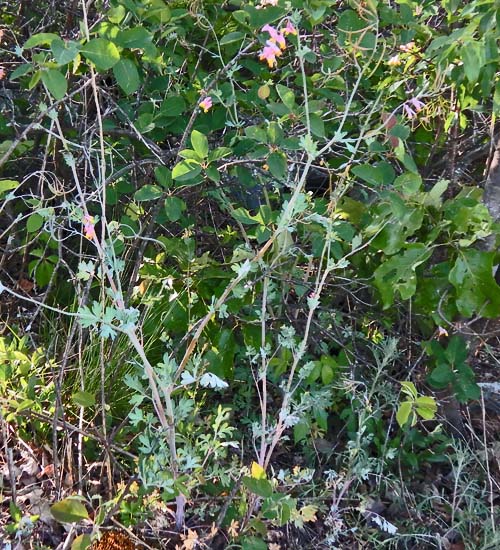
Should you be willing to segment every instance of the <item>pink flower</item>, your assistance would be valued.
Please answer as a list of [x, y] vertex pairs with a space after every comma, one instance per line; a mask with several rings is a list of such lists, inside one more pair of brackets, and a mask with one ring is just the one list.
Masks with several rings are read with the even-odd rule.
[[96, 237], [95, 228], [95, 222], [94, 217], [89, 215], [85, 215], [83, 219], [85, 237], [90, 240]]
[[403, 109], [407, 117], [410, 119], [414, 118], [420, 110], [421, 111], [425, 106], [424, 103], [416, 98], [412, 98], [403, 105]]
[[425, 104], [416, 98], [411, 98], [409, 101], [415, 109], [417, 113], [425, 107]]
[[407, 117], [410, 119], [414, 118], [416, 116], [416, 112], [412, 110], [410, 106], [406, 103], [403, 106], [403, 108]]
[[282, 33], [286, 36], [290, 34], [295, 35], [299, 34], [298, 33], [296, 29], [290, 21], [289, 19], [286, 26], [283, 30], [282, 28]]
[[260, 60], [266, 60], [270, 68], [274, 67], [276, 64], [276, 57], [282, 53], [280, 48], [276, 46], [276, 44], [269, 39], [266, 44], [259, 57]]
[[212, 100], [210, 96], [206, 96], [201, 102], [200, 100], [199, 107], [206, 113], [212, 106]]
[[262, 32], [268, 32], [270, 36], [270, 41], [278, 44], [283, 51], [286, 47], [285, 39], [282, 33], [280, 32], [274, 27], [268, 24], [267, 24], [262, 28]]
[[5, 71], [3, 67], [0, 67], [0, 80], [2, 80], [5, 76]]

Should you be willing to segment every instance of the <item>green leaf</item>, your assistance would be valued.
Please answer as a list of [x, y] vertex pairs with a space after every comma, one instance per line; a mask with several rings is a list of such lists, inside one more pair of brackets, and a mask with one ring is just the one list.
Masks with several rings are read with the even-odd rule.
[[419, 416], [425, 420], [433, 420], [437, 411], [437, 406], [436, 402], [434, 398], [429, 396], [421, 396], [416, 399], [415, 403], [416, 407], [416, 411]]
[[153, 37], [150, 32], [143, 27], [135, 27], [120, 31], [119, 32], [114, 40], [117, 45], [126, 48], [137, 48], [141, 49], [148, 48], [152, 43]]
[[94, 395], [88, 392], [84, 391], [79, 391], [74, 393], [72, 397], [73, 402], [78, 405], [82, 407], [90, 407], [94, 405], [96, 401]]
[[149, 0], [148, 3], [149, 4], [144, 10], [143, 17], [148, 20], [152, 19], [161, 24], [167, 23], [171, 18], [171, 12], [163, 0]]
[[242, 550], [267, 550], [268, 546], [264, 540], [253, 536], [245, 537], [242, 541]]
[[215, 182], [219, 182], [221, 178], [220, 179], [220, 175], [219, 171], [216, 166], [212, 165], [211, 165], [207, 167], [205, 171], [208, 178], [213, 181]]
[[171, 186], [172, 182], [172, 173], [167, 167], [163, 166], [157, 166], [154, 171], [156, 180], [163, 188], [167, 189]]
[[43, 226], [44, 222], [44, 218], [40, 215], [36, 213], [33, 213], [28, 217], [26, 225], [26, 230], [27, 228], [28, 233], [33, 233], [37, 231]]
[[395, 175], [394, 170], [388, 163], [381, 163], [378, 165], [374, 165], [366, 164], [353, 167], [352, 172], [355, 175], [368, 183], [379, 186], [380, 185], [390, 185], [394, 180]]
[[[318, 114], [312, 113], [309, 118], [310, 123], [310, 127], [312, 134], [316, 136], [321, 138], [325, 137], [325, 130], [324, 123], [322, 119]], [[303, 120], [304, 124], [306, 121], [305, 116]]]
[[134, 93], [139, 87], [140, 83], [140, 79], [136, 64], [131, 60], [123, 57], [113, 68], [113, 73], [118, 84], [127, 95]]
[[86, 534], [82, 534], [82, 535], [77, 536], [74, 540], [71, 547], [71, 550], [86, 550], [90, 548], [91, 547], [92, 541], [90, 535]]
[[191, 134], [191, 142], [194, 149], [198, 155], [203, 158], [206, 158], [208, 154], [208, 140], [206, 136], [202, 133], [194, 129]]
[[418, 394], [415, 386], [413, 382], [405, 381], [406, 382], [401, 382], [402, 389], [402, 393], [404, 393], [414, 400], [417, 398]]
[[115, 44], [103, 38], [96, 38], [91, 40], [81, 47], [81, 53], [89, 60], [94, 63], [97, 69], [101, 71], [105, 71], [112, 68], [120, 59], [120, 54]]
[[10, 75], [9, 80], [12, 81], [29, 73], [33, 71], [33, 65], [29, 63], [24, 63], [17, 67]]
[[208, 156], [208, 161], [211, 162], [215, 161], [230, 155], [233, 153], [232, 149], [227, 147], [217, 147], [217, 148], [211, 151], [210, 152]]
[[160, 109], [160, 114], [167, 117], [176, 117], [182, 114], [186, 108], [186, 104], [184, 100], [181, 96], [172, 96], [166, 98], [162, 103]]
[[295, 95], [293, 91], [285, 86], [277, 83], [276, 88], [277, 92], [283, 103], [290, 111], [294, 111], [293, 110], [295, 106]]
[[59, 523], [71, 523], [80, 521], [89, 518], [88, 513], [86, 508], [82, 502], [78, 499], [69, 497], [52, 505], [50, 509], [53, 516]]
[[118, 5], [118, 6], [110, 8], [107, 13], [107, 17], [110, 22], [115, 24], [119, 24], [124, 18], [126, 16], [127, 12], [126, 8], [122, 5]]
[[428, 377], [429, 383], [434, 387], [439, 389], [447, 387], [454, 379], [454, 375], [450, 367], [447, 363], [440, 363], [433, 370]]
[[409, 172], [405, 172], [397, 177], [394, 182], [394, 187], [402, 192], [405, 196], [411, 196], [415, 194], [420, 190], [422, 184], [422, 180], [421, 175]]
[[220, 42], [219, 42], [221, 46], [235, 42], [240, 41], [241, 41], [241, 39], [245, 37], [245, 33], [237, 31], [235, 32], [231, 32], [221, 38]]
[[55, 38], [51, 43], [51, 48], [55, 61], [60, 65], [65, 65], [73, 61], [78, 54], [79, 53], [80, 45], [78, 42], [73, 41], [69, 41], [65, 42], [59, 38]]
[[0, 196], [1, 196], [8, 191], [13, 190], [11, 189], [16, 189], [20, 184], [18, 181], [7, 179], [3, 180], [0, 180]]
[[139, 202], [149, 201], [157, 199], [162, 196], [162, 192], [161, 188], [156, 185], [152, 185], [148, 184], [140, 188], [134, 195], [134, 199]]
[[400, 427], [404, 427], [410, 418], [410, 416], [414, 416], [413, 409], [413, 403], [410, 401], [403, 401], [399, 406], [398, 410], [396, 414], [396, 419]]
[[181, 218], [182, 214], [186, 209], [186, 203], [181, 199], [174, 196], [165, 198], [165, 212], [167, 217], [170, 221], [175, 222]]
[[32, 36], [28, 39], [24, 45], [24, 49], [29, 49], [41, 45], [50, 45], [54, 39], [59, 39], [59, 35], [52, 33], [39, 33]]
[[459, 311], [464, 317], [470, 317], [476, 313], [480, 313], [483, 317], [492, 318], [500, 315], [500, 289], [493, 276], [493, 263], [495, 253], [472, 249], [461, 250], [449, 275], [449, 280], [456, 290], [456, 304]]
[[231, 216], [237, 221], [243, 224], [250, 225], [254, 225], [259, 223], [259, 221], [255, 219], [250, 214], [245, 208], [241, 207], [231, 211]]
[[401, 254], [392, 256], [378, 267], [374, 274], [375, 283], [381, 295], [384, 309], [387, 309], [393, 303], [395, 293], [399, 292], [403, 300], [409, 299], [415, 294], [417, 283], [417, 279], [415, 271], [417, 267], [426, 261], [432, 254], [432, 249], [428, 249], [424, 244], [418, 243], [407, 245], [407, 249]]
[[286, 156], [282, 153], [277, 151], [270, 154], [267, 160], [267, 162], [270, 171], [273, 176], [278, 179], [285, 179], [287, 175], [287, 165]]
[[331, 384], [334, 378], [334, 372], [333, 367], [327, 364], [323, 364], [322, 367], [321, 374], [322, 384], [327, 385]]
[[484, 64], [484, 44], [476, 41], [465, 42], [461, 50], [461, 53], [465, 75], [471, 84], [474, 84], [478, 80], [480, 71]]
[[263, 498], [269, 498], [273, 493], [273, 489], [271, 484], [268, 480], [264, 479], [256, 479], [251, 477], [245, 476], [243, 479], [243, 484], [253, 493]]
[[66, 79], [63, 74], [59, 71], [54, 69], [43, 70], [41, 76], [42, 82], [44, 83], [48, 90], [55, 99], [58, 100], [62, 99], [65, 95], [67, 91], [67, 83]]
[[194, 178], [201, 173], [201, 164], [193, 160], [183, 160], [176, 165], [173, 169], [172, 174], [173, 179], [182, 182], [190, 180]]
[[[277, 145], [281, 145], [284, 138], [284, 134], [282, 129], [278, 122], [273, 121], [269, 123], [267, 131], [267, 136], [271, 144]], [[258, 127], [254, 127], [257, 131], [260, 130]]]

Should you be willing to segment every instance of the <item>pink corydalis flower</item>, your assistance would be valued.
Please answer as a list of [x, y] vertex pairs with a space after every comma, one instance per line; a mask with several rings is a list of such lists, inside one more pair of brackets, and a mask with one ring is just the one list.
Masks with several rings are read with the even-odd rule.
[[270, 68], [274, 67], [276, 64], [276, 57], [282, 54], [281, 48], [277, 47], [275, 43], [269, 40], [266, 43], [266, 45], [259, 56], [259, 60], [266, 60]]
[[295, 35], [299, 34], [298, 33], [296, 29], [289, 19], [286, 26], [283, 30], [282, 28], [282, 33], [286, 36], [290, 34]]
[[210, 96], [207, 96], [199, 103], [199, 107], [206, 113], [212, 106], [213, 105], [212, 100]]
[[411, 98], [409, 101], [415, 109], [418, 112], [424, 108], [425, 106], [425, 104], [421, 101], [416, 98]]
[[262, 32], [268, 32], [270, 36], [270, 41], [275, 43], [279, 45], [279, 46], [283, 51], [286, 47], [285, 39], [283, 33], [279, 31], [274, 27], [268, 24], [267, 24], [262, 28]]
[[89, 215], [85, 215], [83, 218], [84, 230], [84, 234], [87, 239], [91, 240], [96, 237], [95, 226], [95, 221], [94, 217]]
[[416, 98], [412, 98], [404, 104], [403, 109], [406, 115], [410, 119], [416, 117], [417, 113], [422, 110], [425, 106], [425, 104]]

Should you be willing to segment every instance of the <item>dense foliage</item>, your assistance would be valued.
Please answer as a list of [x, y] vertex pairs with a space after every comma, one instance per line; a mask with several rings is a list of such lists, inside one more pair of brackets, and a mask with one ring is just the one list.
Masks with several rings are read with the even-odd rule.
[[[499, 230], [493, 205], [482, 199], [494, 147], [496, 113], [500, 109], [498, 1], [273, 0], [249, 2], [134, 0], [41, 2], [8, 5], [1, 17], [3, 54], [0, 127], [1, 279], [0, 399], [4, 448], [19, 440], [50, 451], [52, 516], [61, 523], [76, 523], [74, 548], [84, 548], [114, 516], [127, 526], [149, 526], [169, 548], [164, 530], [178, 530], [177, 548], [221, 547], [249, 549], [391, 547], [395, 548], [498, 547], [496, 483], [488, 457], [494, 446], [484, 426], [471, 438], [459, 406], [485, 404], [471, 362], [479, 340], [495, 334], [494, 320], [500, 316], [500, 288], [495, 279]], [[7, 464], [12, 499], [5, 533], [12, 541], [33, 535], [44, 521], [15, 499], [15, 474]], [[101, 477], [89, 466], [102, 463]]]

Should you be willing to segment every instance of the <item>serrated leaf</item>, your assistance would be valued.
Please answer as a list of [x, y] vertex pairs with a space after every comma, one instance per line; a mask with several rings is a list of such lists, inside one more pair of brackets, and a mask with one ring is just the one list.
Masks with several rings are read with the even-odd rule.
[[206, 136], [202, 133], [194, 129], [191, 134], [191, 141], [193, 148], [196, 152], [202, 158], [206, 158], [208, 154], [208, 140]]
[[114, 65], [113, 69], [113, 73], [118, 84], [125, 94], [129, 95], [135, 92], [140, 87], [140, 77], [135, 63], [129, 59], [123, 58]]
[[120, 54], [115, 44], [103, 38], [96, 38], [91, 40], [81, 47], [81, 53], [89, 60], [94, 63], [97, 69], [100, 70], [105, 71], [112, 68], [120, 59]]
[[84, 391], [79, 391], [74, 393], [72, 397], [73, 402], [82, 407], [89, 407], [94, 406], [96, 402], [94, 394]]
[[55, 99], [58, 100], [62, 99], [65, 95], [67, 91], [67, 83], [66, 79], [63, 74], [59, 71], [54, 69], [43, 70], [41, 76], [42, 82], [44, 83], [48, 90]]
[[89, 518], [88, 513], [86, 508], [82, 502], [78, 499], [69, 497], [52, 505], [50, 509], [53, 516], [59, 523], [73, 523]]

